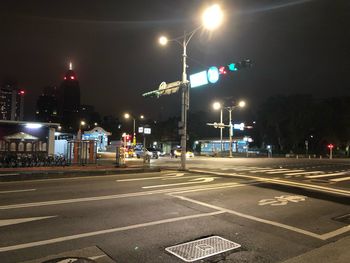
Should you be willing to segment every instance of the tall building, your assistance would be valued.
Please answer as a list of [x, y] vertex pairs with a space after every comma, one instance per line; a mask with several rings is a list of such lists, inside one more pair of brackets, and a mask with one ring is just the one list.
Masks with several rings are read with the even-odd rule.
[[58, 113], [58, 91], [56, 87], [49, 86], [44, 88], [42, 93], [39, 97], [37, 101], [36, 114], [36, 118], [38, 121], [45, 122], [59, 122], [61, 121], [60, 117]]
[[69, 131], [70, 130], [75, 130], [79, 124], [79, 118], [80, 96], [80, 89], [79, 82], [77, 78], [76, 74], [73, 70], [72, 63], [69, 64], [69, 69], [66, 73], [59, 89], [58, 94], [58, 104], [59, 106], [58, 113], [61, 118], [63, 125], [67, 127]]
[[0, 88], [0, 119], [3, 120], [23, 120], [24, 106], [24, 94], [25, 94], [24, 90], [22, 90], [18, 89], [16, 83], [12, 82], [5, 82]]

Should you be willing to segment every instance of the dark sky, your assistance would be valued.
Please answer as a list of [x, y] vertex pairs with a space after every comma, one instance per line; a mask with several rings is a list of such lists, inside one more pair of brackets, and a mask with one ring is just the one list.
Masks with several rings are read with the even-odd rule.
[[[34, 114], [35, 102], [43, 87], [49, 85], [59, 85], [71, 60], [81, 85], [82, 103], [94, 105], [97, 111], [105, 115], [110, 114], [119, 116], [125, 111], [144, 114], [155, 119], [180, 114], [180, 102], [178, 94], [157, 99], [141, 97], [141, 93], [158, 88], [162, 81], [171, 82], [181, 79], [181, 47], [173, 43], [165, 48], [158, 46], [157, 38], [162, 32], [174, 37], [180, 36], [185, 30], [191, 30], [199, 25], [200, 11], [209, 1], [173, 0], [126, 1], [80, 0], [22, 0], [0, 0], [0, 80], [9, 75], [18, 80], [20, 87], [26, 89], [26, 117]], [[189, 47], [189, 74], [204, 70], [213, 65], [218, 66], [249, 58], [255, 63], [253, 68], [228, 75], [215, 86], [199, 88], [191, 91], [191, 111], [207, 110], [214, 99], [229, 96], [247, 99], [250, 105], [257, 105], [262, 99], [275, 94], [309, 93], [317, 97], [350, 95], [349, 67], [350, 33], [350, 1], [346, 0], [236, 0], [220, 2], [225, 12], [225, 21], [221, 28], [209, 35], [200, 31], [193, 39]]]

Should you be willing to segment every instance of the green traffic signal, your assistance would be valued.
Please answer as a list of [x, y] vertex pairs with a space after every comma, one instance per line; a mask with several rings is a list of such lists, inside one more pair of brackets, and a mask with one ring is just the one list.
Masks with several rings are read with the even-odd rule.
[[238, 70], [235, 63], [232, 63], [228, 65], [229, 70], [232, 71], [237, 71]]

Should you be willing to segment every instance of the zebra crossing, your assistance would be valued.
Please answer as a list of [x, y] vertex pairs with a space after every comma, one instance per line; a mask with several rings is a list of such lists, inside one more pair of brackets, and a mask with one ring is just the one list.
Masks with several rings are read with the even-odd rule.
[[232, 167], [224, 167], [220, 170], [226, 171], [230, 170], [231, 171], [248, 173], [255, 174], [263, 173], [265, 175], [277, 176], [281, 176], [287, 178], [291, 178], [295, 177], [297, 178], [301, 178], [305, 180], [322, 180], [329, 183], [340, 183], [350, 181], [350, 170], [332, 171], [311, 170], [307, 170], [299, 168], [281, 168], [283, 167], [275, 168], [270, 167], [238, 166]]

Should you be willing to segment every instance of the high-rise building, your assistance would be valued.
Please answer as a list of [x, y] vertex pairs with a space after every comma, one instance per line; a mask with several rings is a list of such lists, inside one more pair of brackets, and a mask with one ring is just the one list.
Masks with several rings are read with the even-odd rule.
[[23, 120], [24, 104], [24, 94], [25, 94], [24, 90], [22, 90], [18, 89], [16, 84], [13, 82], [5, 82], [0, 88], [0, 119], [3, 120]]
[[58, 113], [58, 91], [56, 87], [49, 86], [44, 88], [42, 93], [37, 100], [36, 117], [37, 120], [43, 122], [60, 122], [60, 117]]
[[68, 130], [74, 130], [79, 124], [79, 118], [80, 96], [80, 89], [79, 82], [77, 78], [76, 74], [73, 70], [72, 63], [69, 64], [69, 69], [66, 73], [60, 87], [58, 91], [58, 103], [59, 107], [58, 112], [59, 116], [61, 116], [62, 124], [68, 128]]

